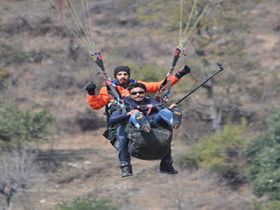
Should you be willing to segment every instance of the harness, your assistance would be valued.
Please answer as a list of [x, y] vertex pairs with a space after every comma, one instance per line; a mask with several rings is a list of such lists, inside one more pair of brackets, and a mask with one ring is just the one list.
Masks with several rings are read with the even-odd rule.
[[[117, 87], [119, 84], [117, 80], [110, 80], [111, 84], [115, 91], [111, 91], [112, 88], [109, 88], [107, 84], [106, 88], [107, 87], [108, 94], [112, 96], [112, 98], [109, 103], [105, 106], [105, 110], [104, 114], [106, 115], [107, 128], [103, 134], [103, 136], [112, 141], [111, 142], [111, 143], [115, 141], [115, 134], [116, 128], [113, 126], [109, 126], [109, 120], [110, 116], [113, 112], [119, 110], [120, 108], [123, 113], [126, 112], [126, 109], [124, 105], [123, 98], [119, 91], [118, 91]], [[130, 79], [129, 80], [129, 84], [137, 83], [136, 82], [136, 80]], [[118, 100], [122, 100], [120, 104]]]
[[[109, 88], [107, 84], [106, 88], [107, 87], [108, 94], [112, 96], [114, 98], [110, 100], [109, 104], [106, 105], [105, 110], [105, 115], [107, 115], [107, 124], [108, 122], [108, 117], [115, 111], [119, 109], [121, 109], [123, 113], [124, 112], [126, 111], [123, 101], [123, 98], [120, 92], [118, 91], [117, 86], [119, 86], [119, 82], [116, 80], [111, 80], [111, 84], [113, 88], [116, 91], [111, 91], [112, 88]], [[133, 84], [137, 82], [136, 80], [130, 79], [129, 80], [129, 84]], [[118, 103], [118, 100], [121, 101], [122, 101], [122, 103]], [[117, 100], [115, 100], [116, 98]]]
[[148, 99], [147, 103], [142, 105], [143, 104], [138, 104], [133, 101], [131, 102], [132, 101], [127, 101], [127, 102], [129, 105], [129, 109], [131, 110], [136, 109], [142, 112], [143, 114], [147, 116], [151, 114], [153, 111], [160, 110], [162, 106], [162, 104], [155, 100]]

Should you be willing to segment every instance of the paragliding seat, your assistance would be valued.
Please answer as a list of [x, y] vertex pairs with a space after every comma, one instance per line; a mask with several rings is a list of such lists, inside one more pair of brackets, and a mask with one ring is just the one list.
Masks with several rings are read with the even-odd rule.
[[172, 129], [166, 126], [160, 125], [153, 125], [151, 131], [152, 132], [146, 133], [133, 127], [130, 123], [127, 127], [127, 136], [129, 139], [129, 143], [128, 148], [129, 152], [133, 157], [145, 160], [156, 160], [161, 159], [164, 155], [170, 151], [170, 149], [173, 133]]
[[[126, 127], [126, 133], [129, 140], [128, 146], [128, 150], [131, 156], [139, 159], [146, 160], [157, 160], [161, 159], [164, 155], [170, 151], [170, 148], [173, 134], [173, 130], [169, 127], [165, 125], [152, 125], [151, 132], [147, 133], [137, 129], [133, 125], [129, 124]], [[118, 150], [118, 140], [116, 136], [113, 140], [111, 138], [111, 144]]]

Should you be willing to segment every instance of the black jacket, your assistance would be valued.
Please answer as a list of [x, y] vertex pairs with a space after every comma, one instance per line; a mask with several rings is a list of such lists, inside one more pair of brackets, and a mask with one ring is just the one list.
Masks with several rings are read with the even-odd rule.
[[126, 111], [124, 112], [120, 109], [112, 113], [112, 114], [109, 119], [109, 125], [114, 126], [112, 125], [121, 124], [126, 124], [130, 116], [127, 115], [128, 112], [132, 110], [136, 109], [143, 113], [143, 115], [151, 115], [156, 113], [160, 110], [164, 108], [160, 103], [152, 98], [146, 97], [143, 101], [139, 102], [136, 101], [129, 97], [127, 97], [124, 99], [124, 103]]

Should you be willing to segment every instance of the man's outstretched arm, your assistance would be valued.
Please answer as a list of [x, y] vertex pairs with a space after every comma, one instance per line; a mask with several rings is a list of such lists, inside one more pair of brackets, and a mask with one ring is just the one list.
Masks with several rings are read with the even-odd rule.
[[[179, 71], [174, 75], [171, 75], [170, 78], [169, 77], [172, 86], [176, 84], [182, 77], [191, 72], [191, 69], [186, 65]], [[164, 80], [162, 80], [158, 82], [146, 82], [138, 81], [144, 84], [147, 88], [147, 92], [150, 93], [157, 93], [160, 89], [160, 87]]]
[[109, 95], [106, 87], [102, 87], [100, 91], [99, 95], [95, 95], [96, 91], [96, 86], [91, 80], [85, 87], [86, 92], [87, 90], [87, 99], [88, 105], [92, 108], [96, 110], [100, 109], [105, 106], [110, 102], [110, 95]]

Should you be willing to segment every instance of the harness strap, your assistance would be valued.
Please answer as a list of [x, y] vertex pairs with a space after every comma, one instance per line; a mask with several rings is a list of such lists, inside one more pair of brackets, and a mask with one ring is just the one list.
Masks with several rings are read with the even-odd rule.
[[147, 112], [146, 115], [147, 117], [149, 115], [153, 107], [150, 107]]
[[122, 111], [122, 113], [125, 113], [126, 110], [125, 109], [124, 103], [123, 102], [122, 97], [118, 90], [117, 89], [115, 84], [110, 81], [112, 80], [107, 80], [106, 85], [108, 93], [118, 102], [118, 104]]
[[105, 69], [101, 52], [94, 51], [90, 52], [91, 56], [91, 57], [96, 63], [101, 70], [104, 76], [104, 78], [106, 85], [108, 93], [115, 98], [122, 109], [123, 112], [124, 107], [121, 95], [120, 94], [117, 90], [115, 84], [113, 83], [112, 82], [107, 73], [105, 70]]
[[167, 81], [167, 88], [162, 98], [162, 101], [166, 103], [169, 99], [171, 88], [171, 82], [169, 78]]

